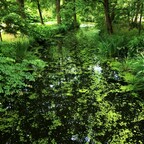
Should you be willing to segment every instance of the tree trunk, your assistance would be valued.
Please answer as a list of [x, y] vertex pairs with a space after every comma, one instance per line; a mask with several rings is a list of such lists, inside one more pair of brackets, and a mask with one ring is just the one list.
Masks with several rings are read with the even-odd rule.
[[130, 13], [128, 9], [127, 10], [127, 18], [129, 26], [130, 26], [131, 21], [130, 18]]
[[19, 12], [22, 18], [25, 18], [26, 16], [24, 10], [24, 2], [26, 1], [22, 0], [16, 0], [19, 6]]
[[37, 7], [39, 12], [41, 23], [42, 24], [44, 24], [43, 17], [42, 18], [42, 13], [40, 5], [39, 0], [37, 0]]
[[136, 7], [136, 13], [135, 14], [134, 23], [137, 23], [138, 21], [138, 16], [140, 11], [140, 7], [141, 3], [140, 0], [137, 0]]
[[140, 35], [142, 27], [142, 23], [141, 25], [142, 21], [143, 11], [143, 2], [141, 3], [140, 14], [139, 27], [138, 26], [139, 30], [139, 35]]
[[73, 0], [74, 5], [73, 9], [74, 13], [73, 18], [74, 16], [74, 23], [73, 21], [74, 25], [74, 28], [78, 27], [77, 26], [77, 22], [76, 9], [76, 0]]
[[0, 30], [0, 39], [2, 42], [2, 32]]
[[56, 10], [57, 20], [57, 24], [61, 24], [61, 20], [60, 11], [60, 0], [56, 0]]
[[112, 21], [111, 20], [109, 6], [109, 0], [104, 0], [104, 4], [103, 2], [104, 7], [105, 17], [106, 21], [106, 25], [108, 33], [111, 34], [113, 33]]

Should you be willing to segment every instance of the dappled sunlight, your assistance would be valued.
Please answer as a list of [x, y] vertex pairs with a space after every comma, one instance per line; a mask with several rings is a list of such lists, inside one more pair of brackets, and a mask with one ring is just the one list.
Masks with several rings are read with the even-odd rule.
[[15, 41], [17, 38], [12, 34], [8, 34], [2, 33], [2, 40], [5, 41], [12, 42], [10, 41]]
[[26, 36], [18, 34], [17, 35], [5, 33], [2, 33], [2, 41], [5, 42], [16, 42], [22, 40], [28, 41], [26, 40], [30, 39]]

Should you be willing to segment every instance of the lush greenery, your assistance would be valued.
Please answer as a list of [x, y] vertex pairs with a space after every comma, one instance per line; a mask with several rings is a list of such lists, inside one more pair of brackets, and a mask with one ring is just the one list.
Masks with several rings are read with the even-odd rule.
[[[0, 47], [0, 139], [2, 144], [17, 144], [21, 143], [38, 144], [112, 144], [144, 144], [144, 53], [144, 47], [143, 16], [144, 4], [143, 0], [131, 0], [127, 1], [121, 0], [53, 0], [0, 0], [1, 11], [0, 16], [0, 36], [1, 40]], [[91, 22], [96, 25], [90, 28], [86, 26], [92, 25], [86, 22]], [[7, 40], [12, 35], [13, 39]]]

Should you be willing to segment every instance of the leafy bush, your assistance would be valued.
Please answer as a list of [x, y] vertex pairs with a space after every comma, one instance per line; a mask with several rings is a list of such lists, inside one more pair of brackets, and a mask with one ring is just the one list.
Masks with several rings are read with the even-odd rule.
[[143, 51], [144, 44], [143, 35], [139, 36], [132, 35], [128, 33], [129, 34], [115, 34], [111, 36], [108, 35], [102, 36], [101, 35], [99, 40], [98, 45], [99, 54], [102, 56], [109, 58], [119, 58], [121, 59], [129, 57], [133, 57], [140, 53], [140, 52], [144, 52]]
[[141, 56], [138, 56], [132, 59], [128, 59], [125, 61], [121, 62], [117, 61], [111, 62], [111, 64], [110, 64], [113, 70], [118, 71], [119, 76], [128, 84], [123, 86], [121, 86], [121, 90], [124, 91], [133, 91], [143, 93], [144, 81], [143, 74], [144, 76], [144, 57], [143, 55], [139, 55]]
[[[0, 56], [0, 76], [1, 74], [0, 80], [1, 78], [0, 87], [0, 93], [2, 93], [6, 95], [11, 95], [11, 94], [20, 92], [23, 89], [21, 88], [27, 87], [26, 80], [30, 81], [34, 81], [35, 79], [36, 73], [38, 69], [43, 67], [44, 65], [44, 63], [42, 61], [38, 60], [23, 60], [22, 63], [16, 63], [14, 59], [7, 57]], [[32, 68], [35, 67], [35, 69]], [[33, 71], [32, 73], [30, 72]], [[40, 63], [42, 64], [39, 64]]]
[[12, 58], [17, 61], [20, 61], [24, 59], [34, 59], [36, 58], [35, 55], [31, 54], [33, 53], [29, 51], [30, 48], [33, 42], [33, 39], [31, 38], [28, 39], [27, 37], [22, 37], [24, 38], [19, 38], [15, 41], [11, 42], [4, 42], [0, 43], [0, 51], [3, 55], [3, 56]]
[[23, 34], [27, 33], [28, 30], [27, 31], [26, 27], [28, 28], [28, 26], [25, 20], [21, 18], [21, 16], [15, 13], [11, 13], [3, 17], [2, 21], [5, 25], [4, 27], [3, 25], [3, 30], [8, 33], [14, 34], [15, 36], [18, 32], [25, 33]]
[[33, 81], [35, 78], [35, 74], [39, 68], [41, 69], [45, 66], [43, 61], [40, 60], [30, 52], [29, 53], [28, 49], [30, 46], [29, 40], [27, 39], [19, 39], [18, 41], [12, 42], [11, 43], [3, 42], [0, 45], [0, 64], [1, 82], [1, 86], [0, 88], [2, 93], [6, 94], [10, 94], [15, 92], [22, 88], [24, 86], [26, 86], [25, 81], [26, 80]]
[[130, 56], [134, 56], [144, 51], [144, 42], [143, 35], [139, 35], [141, 36], [133, 36], [128, 43], [129, 50], [129, 54]]
[[43, 43], [44, 41], [48, 41], [50, 38], [55, 37], [55, 35], [62, 33], [65, 33], [67, 29], [68, 28], [64, 25], [63, 25], [55, 26], [57, 25], [53, 26], [43, 25], [38, 25], [32, 24], [28, 35], [32, 37], [38, 42]]
[[[14, 133], [15, 136], [17, 130], [20, 129], [18, 122], [19, 120], [19, 124], [24, 118], [20, 118], [21, 113], [19, 107], [19, 106], [22, 108], [26, 98], [26, 94], [32, 87], [31, 83], [34, 83], [36, 79], [40, 77], [43, 69], [46, 65], [46, 63], [35, 56], [34, 53], [28, 51], [28, 50], [30, 46], [30, 41], [27, 39], [22, 39], [9, 43], [5, 42], [1, 42], [0, 45], [0, 96], [1, 94], [0, 101], [0, 116], [1, 114], [0, 121], [0, 139], [4, 140], [2, 141], [3, 144], [8, 142], [8, 140], [5, 141], [5, 136], [11, 134], [10, 138]], [[20, 136], [20, 141], [24, 141], [22, 136]], [[31, 96], [30, 99], [34, 99], [34, 96]], [[20, 135], [23, 133], [19, 133]]]
[[117, 57], [120, 58], [124, 58], [128, 56], [128, 44], [129, 38], [123, 35], [114, 35], [110, 36], [106, 35], [107, 36], [100, 37], [100, 39], [98, 47], [99, 53], [100, 55], [108, 58], [112, 58], [113, 56], [113, 58]]

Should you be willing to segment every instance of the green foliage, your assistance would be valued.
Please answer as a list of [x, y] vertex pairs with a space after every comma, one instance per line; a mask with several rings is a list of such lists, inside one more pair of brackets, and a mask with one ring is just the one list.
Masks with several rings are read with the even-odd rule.
[[144, 43], [143, 34], [139, 36], [136, 36], [132, 37], [128, 44], [129, 50], [129, 55], [132, 56], [136, 55], [142, 52], [143, 52]]
[[[19, 105], [21, 105], [22, 106], [25, 102], [26, 97], [25, 96], [26, 94], [32, 87], [31, 83], [36, 81], [35, 80], [39, 77], [41, 77], [41, 72], [46, 65], [47, 64], [43, 61], [39, 59], [31, 53], [27, 51], [27, 49], [30, 45], [28, 40], [24, 39], [13, 43], [6, 43], [2, 42], [0, 46], [0, 93], [1, 97], [0, 98], [0, 111], [1, 115], [0, 122], [0, 138], [4, 141], [1, 143], [5, 143], [9, 141], [10, 140], [5, 140], [5, 136], [10, 133], [12, 134], [11, 136], [15, 135], [17, 132], [15, 131], [19, 131], [19, 141], [24, 142], [26, 142], [25, 138], [23, 137], [23, 133], [20, 127], [20, 123], [23, 122], [24, 117], [19, 116], [24, 112], [19, 112]], [[29, 98], [31, 100], [35, 99], [35, 97], [31, 95]]]
[[[0, 93], [4, 93], [6, 95], [11, 95], [11, 94], [20, 92], [23, 87], [27, 87], [27, 84], [25, 82], [26, 80], [30, 81], [34, 81], [35, 79], [36, 72], [32, 73], [30, 73], [30, 70], [33, 70], [32, 66], [30, 69], [29, 66], [32, 65], [34, 67], [38, 67], [34, 69], [37, 69], [38, 71], [39, 62], [38, 60], [33, 60], [29, 61], [25, 60], [21, 63], [16, 63], [15, 60], [7, 57], [2, 57], [1, 55], [0, 59], [1, 61], [0, 66], [1, 72], [0, 70], [1, 75], [0, 80], [1, 78], [0, 89]], [[43, 64], [41, 61], [40, 63]]]
[[5, 95], [10, 94], [8, 95], [15, 93], [15, 92], [18, 93], [22, 88], [27, 86], [25, 82], [28, 81], [34, 81], [36, 76], [36, 73], [45, 66], [44, 62], [36, 58], [32, 53], [27, 51], [27, 50], [29, 46], [30, 45], [28, 40], [26, 39], [21, 39], [21, 40], [11, 43], [6, 43], [2, 42], [0, 46], [0, 53], [1, 51], [0, 58], [0, 77], [1, 75], [0, 93], [4, 93]]
[[45, 25], [41, 26], [43, 25], [38, 25], [32, 24], [32, 25], [31, 27], [28, 35], [32, 37], [38, 42], [42, 43], [42, 42], [50, 39], [51, 38], [56, 37], [56, 35], [63, 33], [65, 33], [67, 29], [68, 28], [64, 25], [60, 25], [60, 26], [55, 25], [51, 26]]
[[38, 15], [37, 14], [37, 9], [36, 9], [32, 6], [31, 6], [30, 2], [28, 7], [26, 4], [25, 14], [26, 12], [26, 18], [29, 23], [36, 23], [40, 22], [40, 19]]
[[125, 91], [137, 91], [135, 92], [139, 91], [141, 93], [143, 92], [143, 88], [144, 84], [143, 86], [144, 81], [143, 77], [144, 71], [143, 72], [144, 68], [143, 66], [144, 62], [143, 59], [143, 55], [139, 56], [138, 56], [132, 59], [129, 59], [121, 63], [119, 62], [112, 62], [111, 65], [113, 70], [117, 70], [119, 72], [119, 76], [123, 78], [124, 80], [128, 85], [122, 86], [121, 87], [122, 90]]
[[128, 44], [129, 38], [127, 36], [123, 35], [114, 35], [110, 36], [106, 35], [106, 36], [100, 38], [100, 43], [99, 41], [98, 49], [101, 56], [102, 54], [105, 58], [105, 56], [108, 58], [116, 57], [123, 58], [128, 56]]
[[0, 24], [1, 27], [0, 28], [6, 32], [9, 33], [16, 35], [19, 32], [26, 34], [27, 32], [28, 25], [27, 24], [26, 20], [23, 19], [20, 15], [18, 11], [18, 6], [16, 2], [2, 1], [2, 14], [0, 16], [1, 19]]
[[68, 25], [72, 25], [73, 21], [73, 18], [72, 18], [74, 14], [73, 8], [74, 6], [73, 2], [68, 2], [66, 3], [65, 3], [63, 7], [64, 7], [61, 11], [61, 15], [63, 19], [63, 22], [64, 24], [70, 26]]
[[74, 19], [74, 15], [77, 16], [77, 6], [78, 6], [76, 1], [71, 0], [71, 1], [64, 2], [64, 3], [60, 12], [62, 20], [62, 24], [63, 24], [69, 29], [71, 29], [78, 28], [80, 24], [79, 25], [78, 19]]
[[4, 17], [3, 16], [2, 22], [6, 24], [6, 27], [4, 27], [5, 31], [9, 33], [16, 34], [16, 33], [19, 29], [20, 25], [19, 24], [21, 23], [21, 19], [19, 15], [14, 13], [11, 13], [9, 14]]
[[[21, 40], [11, 43], [1, 43], [0, 48], [1, 55], [0, 56], [0, 62], [1, 80], [1, 84], [0, 90], [1, 88], [1, 93], [7, 94], [11, 94], [17, 92], [27, 85], [25, 83], [26, 80], [30, 81], [34, 81], [36, 74], [38, 71], [38, 70], [43, 68], [44, 67], [44, 63], [45, 62], [41, 61], [34, 56], [32, 56], [32, 53], [27, 51], [30, 45], [28, 40], [26, 39], [21, 39]], [[29, 71], [33, 71], [32, 73]]]
[[[70, 32], [62, 36], [61, 33], [65, 33], [73, 24], [74, 7], [75, 9], [74, 1], [65, 1], [61, 13], [63, 24], [59, 26], [52, 26], [33, 24], [26, 25], [24, 19], [20, 16], [14, 1], [1, 1], [0, 6], [2, 6], [2, 13], [0, 16], [7, 26], [9, 31], [15, 34], [19, 31], [33, 37], [35, 41], [29, 41], [25, 37], [13, 43], [0, 42], [0, 116], [0, 137], [2, 144], [11, 143], [9, 144], [30, 143], [35, 144], [39, 143], [43, 144], [52, 143], [52, 144], [91, 143], [102, 144], [106, 143], [115, 144], [127, 144], [144, 143], [144, 132], [143, 128], [144, 120], [144, 104], [143, 97], [144, 77], [143, 35], [139, 36], [135, 35], [135, 30], [129, 32], [125, 30], [113, 35], [105, 35], [94, 28], [91, 32], [85, 28], [79, 31]], [[98, 25], [103, 27], [104, 21], [103, 5], [98, 2], [95, 10], [94, 0], [88, 1], [76, 1], [76, 11], [85, 20], [92, 17], [97, 16], [98, 21]], [[120, 13], [126, 8], [130, 13], [130, 18], [136, 14], [136, 10], [130, 11], [135, 6], [131, 6], [129, 10], [129, 4], [135, 4], [130, 0], [127, 2], [120, 0], [116, 1], [114, 0], [110, 2], [110, 15], [114, 9], [115, 15], [113, 22], [118, 23], [126, 17], [125, 20], [129, 15]], [[27, 8], [31, 8], [31, 13], [35, 11], [35, 6], [26, 1]], [[37, 53], [44, 61], [40, 60], [33, 54]], [[39, 2], [44, 9], [45, 0]], [[31, 21], [36, 14], [31, 17], [27, 17], [26, 20]], [[37, 48], [32, 46], [39, 44], [34, 42], [37, 41], [41, 45]], [[1, 21], [1, 28], [4, 28]], [[81, 12], [83, 8], [83, 17]], [[120, 29], [123, 26], [119, 25]], [[89, 13], [86, 13], [87, 9]]]
[[144, 44], [143, 39], [143, 35], [139, 36], [135, 36], [132, 32], [131, 34], [127, 33], [121, 34], [123, 33], [118, 33], [120, 34], [115, 34], [111, 36], [106, 35], [102, 35], [99, 40], [98, 38], [97, 40], [99, 41], [98, 44], [98, 50], [101, 57], [103, 56], [109, 58], [122, 58], [133, 57], [142, 52], [143, 52], [143, 48]]
[[29, 41], [27, 37], [22, 37], [24, 38], [18, 38], [17, 41], [11, 42], [4, 42], [0, 43], [0, 51], [3, 55], [3, 56], [12, 58], [16, 60], [16, 61], [20, 61], [24, 59], [33, 59], [37, 58], [32, 54], [33, 53], [27, 50], [30, 49], [31, 45], [30, 43], [33, 43], [33, 39], [31, 38], [29, 38]]

